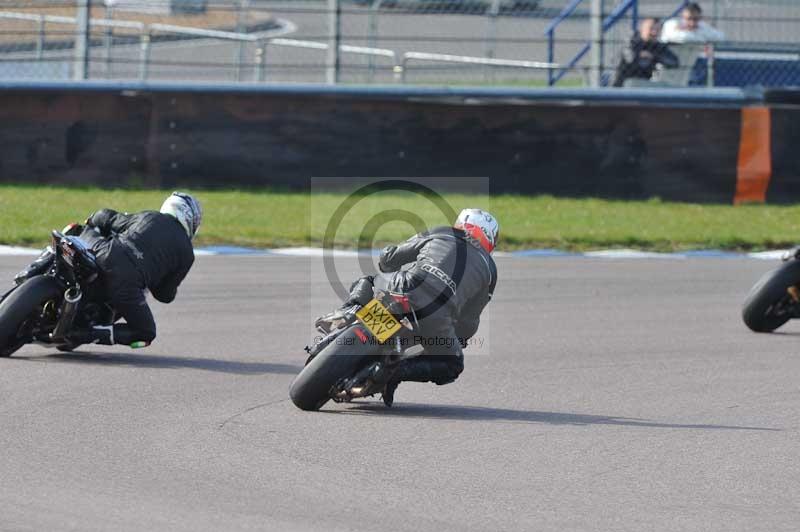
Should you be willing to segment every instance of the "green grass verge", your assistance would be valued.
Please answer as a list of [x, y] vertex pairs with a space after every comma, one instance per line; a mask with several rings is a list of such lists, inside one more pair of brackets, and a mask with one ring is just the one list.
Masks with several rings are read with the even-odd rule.
[[[447, 195], [446, 199], [456, 212], [463, 207], [489, 208], [501, 221], [502, 249], [546, 247], [574, 250], [621, 247], [666, 251], [705, 248], [748, 250], [789, 246], [800, 240], [800, 206], [775, 206], [753, 205], [739, 206], [680, 204], [657, 201], [631, 202], [590, 199], [562, 199], [547, 197]], [[321, 244], [328, 223], [344, 196], [334, 194], [316, 195], [276, 191], [202, 191], [194, 191], [204, 204], [205, 218], [198, 240], [198, 245], [227, 244], [261, 247]], [[0, 186], [0, 244], [40, 246], [46, 242], [50, 230], [84, 218], [96, 209], [106, 207], [130, 211], [158, 208], [168, 191], [110, 190], [79, 188]], [[387, 221], [381, 214], [389, 208], [413, 212], [428, 226], [446, 222], [439, 209], [423, 198], [403, 193], [363, 199], [344, 217], [336, 233], [336, 245], [355, 248], [366, 221], [372, 218], [380, 228], [374, 238], [368, 238], [359, 245], [379, 244], [406, 239], [412, 231], [407, 222]]]

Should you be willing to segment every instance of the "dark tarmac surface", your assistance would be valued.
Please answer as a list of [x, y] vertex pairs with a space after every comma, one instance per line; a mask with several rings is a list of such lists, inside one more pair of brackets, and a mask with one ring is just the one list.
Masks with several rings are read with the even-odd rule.
[[[345, 405], [328, 404], [321, 413], [299, 412], [287, 398], [287, 388], [304, 361], [302, 348], [314, 334], [309, 318], [334, 304], [323, 277], [312, 274], [311, 259], [268, 257], [200, 257], [173, 305], [153, 304], [161, 336], [145, 350], [97, 347], [66, 355], [31, 345], [0, 364], [0, 530], [210, 530], [587, 531], [796, 530], [800, 515], [800, 430], [800, 323], [789, 323], [780, 334], [759, 335], [748, 332], [739, 317], [741, 300], [760, 274], [776, 264], [746, 259], [655, 260], [499, 259], [500, 281], [480, 334], [489, 338], [479, 354], [467, 355], [465, 374], [453, 385], [402, 384], [391, 411], [376, 399]], [[0, 278], [9, 280], [29, 257], [1, 257]]]

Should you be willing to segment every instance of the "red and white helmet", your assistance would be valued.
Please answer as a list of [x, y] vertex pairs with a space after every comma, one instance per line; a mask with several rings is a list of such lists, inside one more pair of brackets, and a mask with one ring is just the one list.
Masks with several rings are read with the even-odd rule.
[[468, 235], [477, 241], [484, 250], [491, 253], [495, 247], [499, 236], [499, 225], [494, 216], [487, 212], [480, 209], [463, 209], [454, 224], [455, 228], [464, 230]]

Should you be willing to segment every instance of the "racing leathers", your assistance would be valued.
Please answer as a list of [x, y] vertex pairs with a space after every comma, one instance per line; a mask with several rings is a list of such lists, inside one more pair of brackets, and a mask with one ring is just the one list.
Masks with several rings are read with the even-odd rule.
[[95, 341], [105, 344], [131, 344], [135, 342], [152, 342], [156, 335], [156, 325], [143, 290], [148, 289], [155, 299], [163, 303], [171, 303], [177, 295], [177, 289], [189, 271], [194, 261], [193, 245], [179, 221], [172, 216], [155, 211], [147, 211], [131, 214], [118, 212], [111, 209], [104, 209], [94, 213], [88, 220], [81, 237], [92, 249], [103, 274], [104, 291], [116, 313], [125, 319], [125, 324], [115, 324], [104, 338], [99, 330], [89, 331], [89, 338], [76, 338], [77, 343], [85, 343]]
[[497, 281], [497, 270], [493, 257], [462, 230], [449, 227], [438, 227], [429, 231], [416, 235], [400, 245], [384, 247], [379, 258], [379, 268], [383, 273], [374, 277], [364, 277], [354, 283], [345, 306], [356, 304], [365, 305], [373, 296], [373, 288], [407, 296], [419, 323], [420, 340], [425, 349], [423, 356], [403, 360], [388, 378], [393, 382], [406, 381], [433, 382], [440, 385], [453, 382], [464, 369], [463, 348], [478, 329], [481, 313], [491, 298]]

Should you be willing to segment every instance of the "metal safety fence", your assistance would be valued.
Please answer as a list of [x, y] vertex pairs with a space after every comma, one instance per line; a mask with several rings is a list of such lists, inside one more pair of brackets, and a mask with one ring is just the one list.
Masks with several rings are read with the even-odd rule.
[[[462, 84], [536, 86], [614, 85], [622, 63], [631, 58], [631, 39], [645, 18], [681, 18], [684, 0], [145, 0], [0, 0], [0, 76], [5, 79], [138, 79], [261, 82]], [[655, 62], [653, 71], [624, 80], [626, 85], [732, 86], [757, 85], [797, 85], [800, 81], [796, 35], [800, 25], [800, 2], [785, 0], [703, 0], [703, 22], [723, 32], [725, 38], [709, 43], [672, 43], [665, 45], [679, 60], [678, 66]]]

